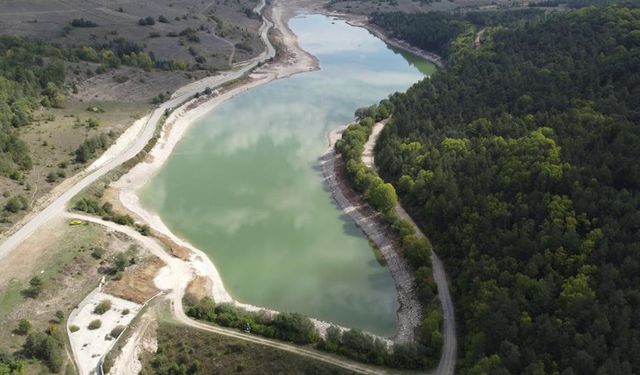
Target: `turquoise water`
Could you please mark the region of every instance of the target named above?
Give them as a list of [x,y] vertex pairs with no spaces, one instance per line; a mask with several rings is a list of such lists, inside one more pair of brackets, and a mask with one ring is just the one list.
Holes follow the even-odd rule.
[[239,301],[283,311],[293,311],[347,326],[360,328],[382,335],[392,335],[396,328],[397,297],[392,278],[386,269],[377,263],[368,241],[354,223],[336,207],[320,176],[318,159],[326,148],[325,134],[329,130],[352,120],[355,108],[372,105],[395,91],[404,90],[433,70],[434,66],[417,60],[409,61],[366,31],[326,17],[316,15],[292,19],[289,25],[298,36],[301,47],[319,58],[322,70],[276,81],[249,91],[225,103],[190,128],[165,165],[142,191],[142,201],[145,208],[158,212],[170,229],[207,253],[216,265],[229,292]]

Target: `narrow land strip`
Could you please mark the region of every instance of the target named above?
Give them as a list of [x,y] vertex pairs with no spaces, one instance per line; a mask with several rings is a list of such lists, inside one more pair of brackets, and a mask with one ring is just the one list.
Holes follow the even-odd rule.
[[[455,365],[457,353],[457,344],[455,314],[444,265],[436,253],[432,250],[431,257],[434,279],[437,285],[438,293],[438,297],[441,303],[444,320],[443,327],[444,341],[441,359],[435,373],[437,375],[453,375],[455,371]],[[365,151],[371,154],[370,158],[363,158],[363,162],[370,168],[375,170],[375,160],[373,156],[373,150],[382,130],[387,123],[387,121],[376,123],[372,130],[371,135],[365,145]],[[399,203],[394,207],[398,217],[411,223],[415,229],[417,235],[426,238],[425,235],[420,228],[407,213]]]
[[394,281],[398,294],[399,307],[397,312],[398,328],[393,340],[400,343],[412,342],[415,337],[414,331],[420,325],[422,317],[421,305],[417,299],[414,290],[414,277],[406,261],[398,252],[392,236],[387,229],[380,221],[379,214],[362,201],[357,195],[340,176],[342,166],[341,159],[334,149],[335,142],[339,139],[345,127],[341,127],[330,132],[328,136],[329,146],[327,150],[320,160],[323,177],[337,204],[345,213],[349,215],[381,252],[386,260],[388,269]]

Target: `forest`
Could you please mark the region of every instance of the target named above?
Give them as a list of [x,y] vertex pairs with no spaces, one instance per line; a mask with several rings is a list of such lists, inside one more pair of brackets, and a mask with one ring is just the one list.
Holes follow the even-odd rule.
[[463,374],[493,374],[632,375],[640,371],[640,130],[640,9],[620,6],[592,7],[549,15],[490,30],[487,41],[479,50],[453,41],[453,53],[466,56],[450,62],[449,66],[410,88],[406,93],[391,96],[393,115],[376,145],[376,160],[381,176],[395,186],[401,202],[420,224],[443,259],[453,288],[459,331],[459,372]]
[[532,8],[526,9],[503,11],[471,11],[461,15],[445,12],[413,13],[393,12],[373,13],[370,18],[370,22],[381,28],[394,37],[408,42],[412,45],[437,54],[446,59],[450,56],[451,50],[456,48],[454,41],[464,35],[470,40],[474,37],[476,29],[488,26],[506,25],[522,21],[527,21],[543,15],[544,11]]

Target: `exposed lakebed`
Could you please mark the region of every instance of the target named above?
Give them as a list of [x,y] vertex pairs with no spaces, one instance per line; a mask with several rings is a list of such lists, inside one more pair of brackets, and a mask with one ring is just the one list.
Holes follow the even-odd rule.
[[156,211],[171,230],[208,254],[218,269],[228,291],[239,301],[282,311],[297,311],[316,318],[389,336],[396,331],[397,296],[392,278],[386,269],[378,264],[366,237],[334,203],[322,180],[318,159],[326,148],[325,134],[328,130],[352,120],[355,108],[373,104],[394,92],[404,90],[434,70],[434,66],[414,57],[398,53],[364,30],[327,17],[315,15],[291,19],[289,26],[298,35],[300,46],[319,58],[321,70],[270,83],[233,98],[192,126],[176,147],[169,160],[141,192],[142,203],[147,209]]

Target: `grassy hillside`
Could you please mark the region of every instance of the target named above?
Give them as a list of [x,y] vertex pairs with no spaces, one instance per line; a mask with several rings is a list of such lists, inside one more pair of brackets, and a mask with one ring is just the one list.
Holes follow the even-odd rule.
[[260,53],[262,47],[257,34],[262,20],[251,11],[258,4],[258,0],[246,0],[230,1],[220,0],[203,2],[195,0],[124,1],[114,2],[75,0],[25,0],[21,1],[5,1],[0,3],[0,30],[6,34],[25,36],[54,43],[63,47],[89,46],[98,49],[109,48],[117,54],[123,50],[138,53],[142,51],[157,62],[165,64],[183,64],[190,68],[220,69],[228,67],[230,55],[237,49],[234,61],[240,61]]

